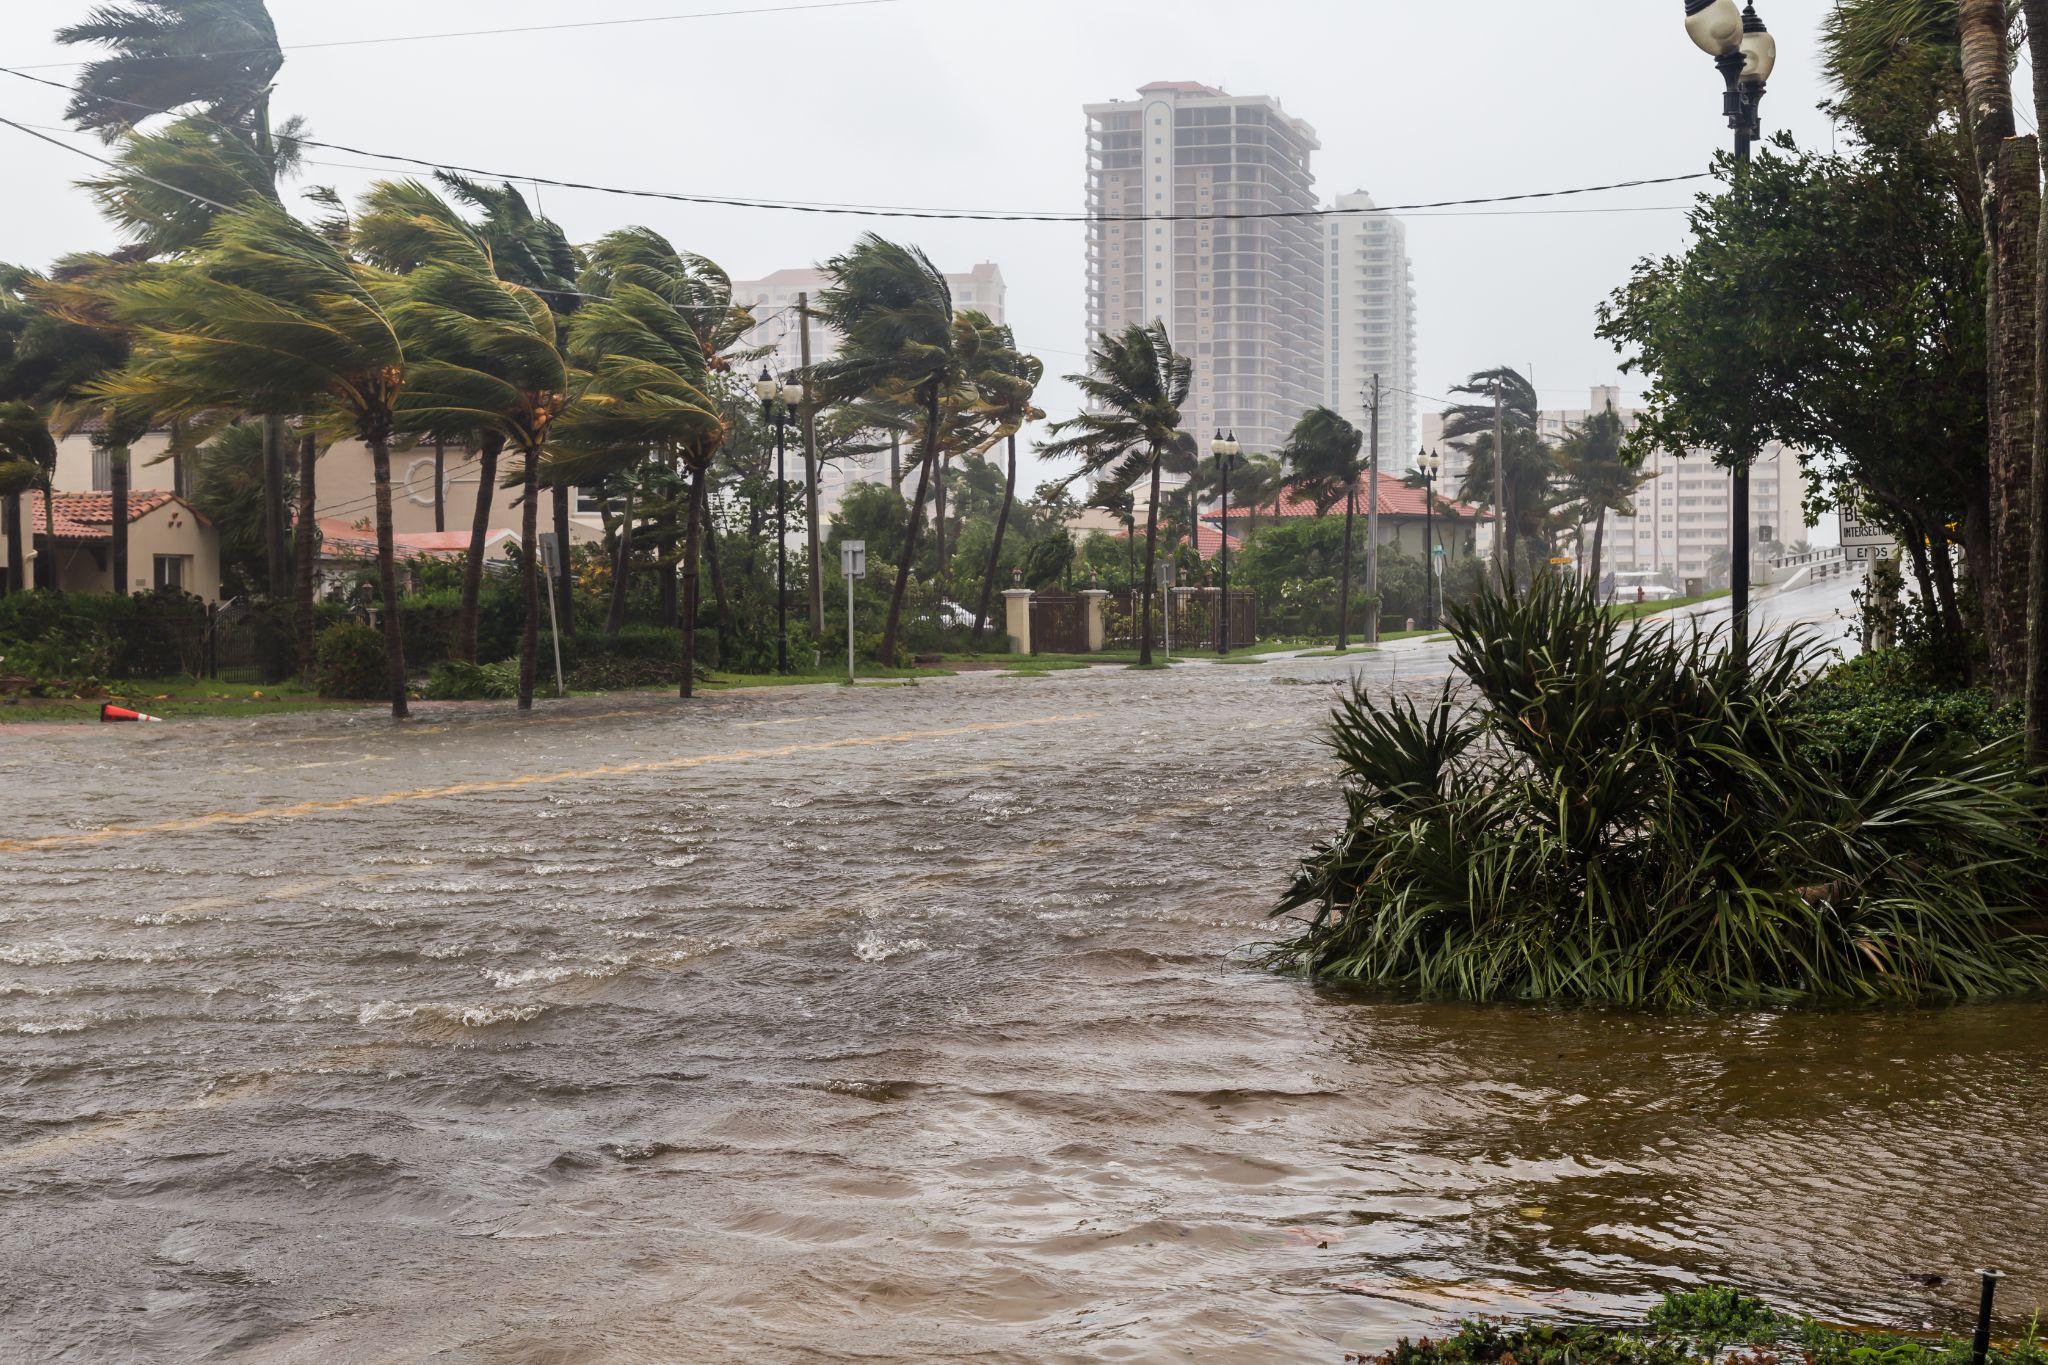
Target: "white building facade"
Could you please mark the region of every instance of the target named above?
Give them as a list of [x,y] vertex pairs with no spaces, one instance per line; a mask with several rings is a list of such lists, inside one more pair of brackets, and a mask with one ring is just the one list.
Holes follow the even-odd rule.
[[[1710,580],[1725,572],[1732,541],[1732,474],[1703,450],[1679,457],[1658,453],[1646,460],[1642,471],[1652,477],[1635,493],[1635,517],[1608,517],[1603,540],[1602,573],[1643,570],[1657,573],[1674,588],[1684,588],[1688,580]],[[1795,452],[1773,443],[1751,469],[1751,540],[1758,554],[1773,544],[1792,545],[1807,538],[1804,504],[1809,484]],[[1538,415],[1539,432],[1553,445],[1595,414],[1612,407],[1632,429],[1641,410],[1622,407],[1618,386],[1593,386],[1585,409],[1544,409]],[[1454,495],[1468,462],[1457,444],[1443,440],[1441,413],[1424,416],[1422,446],[1441,450],[1445,457],[1446,486]],[[1593,531],[1589,525],[1585,532],[1589,548]]]
[[1337,214],[1325,220],[1327,296],[1327,403],[1361,431],[1370,434],[1369,395],[1375,374],[1380,386],[1379,456],[1382,470],[1407,469],[1418,447],[1415,398],[1417,357],[1415,288],[1407,248],[1407,226],[1399,220],[1377,212],[1371,195],[1359,191],[1336,198]]

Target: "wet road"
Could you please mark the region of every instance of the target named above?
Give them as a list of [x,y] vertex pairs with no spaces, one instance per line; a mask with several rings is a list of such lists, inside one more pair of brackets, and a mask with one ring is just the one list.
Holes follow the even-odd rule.
[[[2012,1318],[2048,1300],[2048,1007],[2030,1004],[1918,1013],[1687,1019],[1361,1002],[1264,973],[1244,961],[1294,856],[1339,810],[1316,730],[1342,680],[1433,692],[1443,648],[1416,644],[1359,659],[941,680],[916,686],[573,701],[522,720],[494,708],[446,708],[399,727],[370,715],[1,735],[0,915],[0,1354],[8,1359],[503,1360],[1330,1360],[1471,1311],[1625,1311],[1658,1289],[1720,1276],[1841,1319],[1955,1322],[1973,1265],[2002,1264]],[[1827,612],[1823,593],[1778,609]]]

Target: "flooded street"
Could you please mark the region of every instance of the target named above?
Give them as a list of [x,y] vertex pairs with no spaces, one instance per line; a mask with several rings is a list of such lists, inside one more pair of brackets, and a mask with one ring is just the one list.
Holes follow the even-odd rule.
[[1294,858],[1341,810],[1318,728],[1344,678],[1433,693],[1445,668],[1440,645],[1349,660],[944,679],[917,685],[574,700],[520,719],[498,707],[442,707],[399,727],[371,713],[2,734],[0,1061],[0,1351],[7,1359],[506,1360],[1333,1360],[1474,1311],[1612,1313],[1709,1276],[1842,1320],[1956,1324],[1976,1265],[2000,1265],[2010,1326],[2048,1300],[2048,1005],[1919,1012],[1683,1019],[1358,1001],[1263,972],[1247,960]]

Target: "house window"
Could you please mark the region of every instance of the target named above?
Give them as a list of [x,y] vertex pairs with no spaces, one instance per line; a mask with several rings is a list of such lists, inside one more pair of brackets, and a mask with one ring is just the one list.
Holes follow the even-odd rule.
[[92,488],[96,491],[105,491],[112,489],[112,456],[109,450],[95,448],[92,452]]
[[154,559],[154,587],[159,590],[184,591],[188,578],[188,556],[156,555]]

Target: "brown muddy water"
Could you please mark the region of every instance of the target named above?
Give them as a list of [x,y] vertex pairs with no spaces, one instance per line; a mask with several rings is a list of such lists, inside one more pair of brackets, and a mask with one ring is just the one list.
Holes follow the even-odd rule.
[[[1309,662],[719,695],[684,710],[661,698],[572,702],[521,720],[494,709],[448,708],[397,727],[369,715],[1,735],[0,910],[0,1355],[29,1360],[1329,1360],[1476,1312],[1625,1313],[1667,1288],[1722,1278],[1838,1320],[1958,1323],[1978,1264],[2003,1266],[2008,1326],[2048,1299],[2048,1006],[2033,1004],[1880,1014],[1666,1018],[1359,1001],[1264,973],[1244,960],[1293,857],[1338,811],[1317,728],[1347,662]],[[1442,672],[1441,654],[1410,650],[1399,686]],[[1376,686],[1394,685],[1387,655],[1364,667]]]

